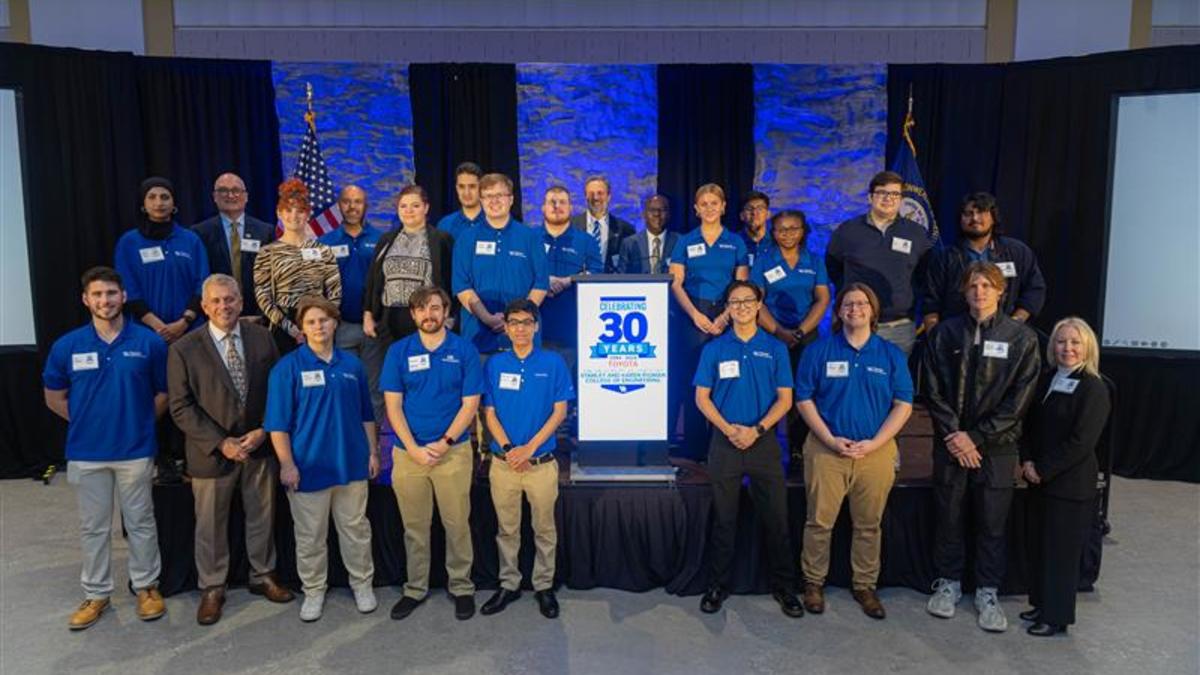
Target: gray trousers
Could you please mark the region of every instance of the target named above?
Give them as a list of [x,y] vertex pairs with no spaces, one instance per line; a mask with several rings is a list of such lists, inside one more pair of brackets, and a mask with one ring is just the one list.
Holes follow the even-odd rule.
[[229,567],[228,524],[231,504],[235,491],[240,491],[245,515],[245,546],[251,569],[250,584],[256,584],[275,569],[275,556],[273,530],[277,476],[277,460],[272,456],[251,458],[245,462],[237,464],[233,472],[216,478],[193,478],[191,483],[194,500],[196,524],[194,538],[195,559],[199,587],[203,589],[225,585]]
[[[335,343],[338,348],[354,353],[363,363],[367,376],[372,405],[377,424],[382,426],[387,420],[384,398],[379,386],[380,375],[387,350],[393,340],[369,337],[363,331],[361,323],[346,323],[340,323],[335,334]],[[387,328],[383,321],[378,321],[377,331],[386,332]]]
[[888,324],[880,323],[876,331],[878,336],[894,344],[902,350],[906,356],[911,354],[915,344],[916,336],[916,324],[910,319],[902,319]]
[[114,488],[119,501],[129,548],[128,571],[133,587],[138,590],[157,586],[161,565],[152,498],[153,458],[108,462],[68,461],[68,482],[76,487],[80,513],[82,560],[81,583],[86,598],[96,600],[108,598],[114,590],[111,569],[111,545],[114,502]]
[[314,492],[287,491],[293,519],[296,545],[296,565],[305,595],[312,597],[323,595],[327,588],[328,556],[328,529],[331,516],[337,531],[340,554],[352,589],[370,588],[373,583],[374,570],[371,544],[372,534],[371,526],[366,514],[368,495],[368,481],[360,480]]

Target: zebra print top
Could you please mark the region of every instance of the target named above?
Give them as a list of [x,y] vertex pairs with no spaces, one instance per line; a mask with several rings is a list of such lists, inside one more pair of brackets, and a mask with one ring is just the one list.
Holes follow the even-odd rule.
[[273,328],[283,330],[294,336],[299,335],[300,329],[292,321],[294,311],[302,297],[309,294],[320,295],[340,306],[342,290],[338,266],[332,249],[310,237],[299,247],[280,240],[275,241],[262,247],[255,260],[253,274],[256,300]]

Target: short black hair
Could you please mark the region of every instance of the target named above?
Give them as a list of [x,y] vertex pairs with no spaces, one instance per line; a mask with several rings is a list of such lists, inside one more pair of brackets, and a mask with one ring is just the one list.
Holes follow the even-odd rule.
[[531,315],[535,321],[540,321],[539,309],[537,304],[527,298],[517,298],[508,303],[505,308],[503,315],[506,322],[512,314],[519,313],[527,313]]
[[460,163],[456,166],[454,174],[455,178],[463,174],[469,174],[479,178],[483,177],[483,172],[479,165],[473,162],[468,161]]
[[120,274],[112,268],[105,266],[94,266],[85,271],[81,277],[81,284],[82,288],[85,292],[91,283],[98,281],[115,283],[119,289],[124,290],[123,280]]
[[770,206],[770,201],[768,196],[763,192],[755,190],[750,190],[743,197],[742,204],[745,205],[752,201],[757,200],[763,201],[765,205]]
[[732,292],[740,288],[747,288],[752,290],[757,301],[762,302],[764,295],[763,289],[757,285],[747,280],[733,280],[726,288],[723,294],[723,299],[726,305]]
[[997,200],[991,193],[981,191],[965,194],[960,203],[959,211],[960,215],[966,210],[968,206],[973,206],[975,210],[989,212],[992,216],[994,232],[999,233],[1001,229],[1002,222]]
[[803,232],[797,246],[802,249],[805,248],[809,231],[809,226],[806,215],[800,209],[784,209],[772,215],[770,223],[773,232],[778,231],[780,223],[784,220],[793,219],[799,221],[803,228]]

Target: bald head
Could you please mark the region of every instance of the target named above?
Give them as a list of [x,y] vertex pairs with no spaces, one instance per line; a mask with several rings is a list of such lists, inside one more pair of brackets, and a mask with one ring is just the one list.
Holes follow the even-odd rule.
[[248,197],[244,181],[236,173],[222,173],[214,182],[213,198],[219,212],[231,220],[238,220],[244,212]]
[[343,227],[350,227],[352,231],[362,227],[367,209],[366,193],[361,187],[352,184],[344,187],[339,194],[338,205],[343,217]]

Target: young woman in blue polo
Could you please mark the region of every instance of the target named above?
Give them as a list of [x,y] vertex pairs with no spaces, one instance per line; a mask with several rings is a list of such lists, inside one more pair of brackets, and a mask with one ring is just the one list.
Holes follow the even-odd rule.
[[368,613],[378,606],[372,588],[374,570],[371,549],[371,526],[365,515],[368,493],[368,480],[378,474],[379,462],[375,424],[365,369],[357,357],[334,346],[334,336],[340,315],[336,305],[321,296],[309,295],[299,301],[294,315],[306,341],[277,362],[270,374],[264,430],[268,431],[280,465],[280,481],[288,490],[296,541],[297,568],[305,596],[300,612],[301,621],[315,621],[321,618],[327,585],[327,533],[331,514],[337,528],[340,550],[359,612]]

